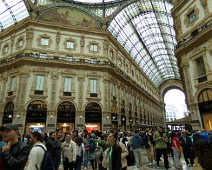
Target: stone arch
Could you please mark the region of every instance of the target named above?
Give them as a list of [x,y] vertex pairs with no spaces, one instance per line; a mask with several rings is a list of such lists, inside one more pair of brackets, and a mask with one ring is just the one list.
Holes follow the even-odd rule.
[[182,91],[185,95],[186,97],[186,95],[183,88],[182,82],[179,80],[168,80],[164,82],[159,88],[161,99],[164,100],[164,97],[167,92],[172,89],[177,89]]
[[73,102],[69,101],[61,101],[57,106],[56,113],[57,111],[57,129],[60,131],[66,132],[72,130],[70,129],[74,129],[75,125],[76,112],[76,108]]
[[203,127],[207,130],[208,130],[212,129],[212,88],[206,88],[201,91],[200,92],[198,95],[198,102],[199,112],[203,123]]
[[45,132],[46,124],[47,115],[48,105],[43,100],[35,99],[37,100],[33,100],[27,105],[26,118],[25,130],[24,130],[27,134],[30,131],[40,131],[38,132],[43,133]]
[[102,128],[102,109],[101,105],[96,102],[89,102],[85,107],[85,125],[86,129],[90,132],[93,130],[101,130]]
[[10,101],[6,103],[4,109],[3,115],[2,124],[5,124],[12,123],[14,112],[14,103],[11,101]]

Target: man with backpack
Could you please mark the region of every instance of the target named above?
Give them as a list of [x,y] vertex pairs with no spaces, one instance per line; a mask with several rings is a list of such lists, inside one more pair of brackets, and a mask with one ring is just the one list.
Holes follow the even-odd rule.
[[45,165],[45,153],[47,150],[46,146],[42,143],[42,135],[38,132],[34,131],[36,132],[32,132],[30,135],[29,143],[33,145],[32,149],[31,150],[29,155],[28,162],[27,170],[41,170],[45,168],[45,166],[48,166],[48,170],[52,169],[53,170],[54,170],[53,163],[52,161],[52,164],[50,160],[48,163],[48,165]]

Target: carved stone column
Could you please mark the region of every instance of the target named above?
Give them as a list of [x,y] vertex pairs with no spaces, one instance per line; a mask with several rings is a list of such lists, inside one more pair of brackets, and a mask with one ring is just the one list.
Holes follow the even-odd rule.
[[190,106],[192,115],[191,113],[191,116],[192,120],[199,120],[199,124],[197,123],[192,123],[193,130],[194,129],[203,129],[203,124],[201,116],[199,110],[198,103],[192,103]]
[[26,33],[26,47],[27,49],[31,49],[32,47],[32,43],[34,35],[34,29],[32,28],[27,28]]
[[58,74],[54,72],[53,74],[52,72],[51,79],[52,81],[51,86],[52,84],[51,91],[51,99],[50,102],[51,100],[50,105],[51,109],[55,110],[53,109],[55,109],[55,100],[57,96],[56,97],[57,86]]
[[83,106],[82,108],[83,104],[83,91],[84,87],[83,89],[84,85],[83,82],[84,84],[84,77],[79,76],[78,79],[78,85],[79,83],[78,88],[78,93],[79,91],[78,97],[79,95],[78,102],[78,107],[79,109],[77,110],[82,111],[83,110]]
[[19,109],[23,109],[25,108],[26,98],[27,92],[26,94],[28,87],[28,82],[29,74],[28,70],[24,69],[22,69],[21,71],[20,69],[19,76],[19,82],[17,90],[18,89],[19,89],[17,93],[17,101],[15,107]]

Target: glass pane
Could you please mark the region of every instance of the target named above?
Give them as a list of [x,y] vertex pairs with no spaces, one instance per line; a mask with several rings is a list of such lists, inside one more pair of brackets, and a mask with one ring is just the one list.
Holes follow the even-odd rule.
[[24,3],[23,0],[1,0],[0,3],[0,31],[12,25],[25,18],[29,16],[28,12]]

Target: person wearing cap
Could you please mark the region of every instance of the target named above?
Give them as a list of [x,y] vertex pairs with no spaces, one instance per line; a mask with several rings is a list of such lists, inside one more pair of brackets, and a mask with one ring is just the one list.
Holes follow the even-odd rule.
[[1,157],[3,160],[3,169],[6,170],[24,170],[25,165],[27,161],[29,153],[29,147],[24,143],[18,140],[18,135],[19,131],[17,126],[10,124],[12,125],[7,125],[2,127],[4,140],[7,144],[2,148]]

